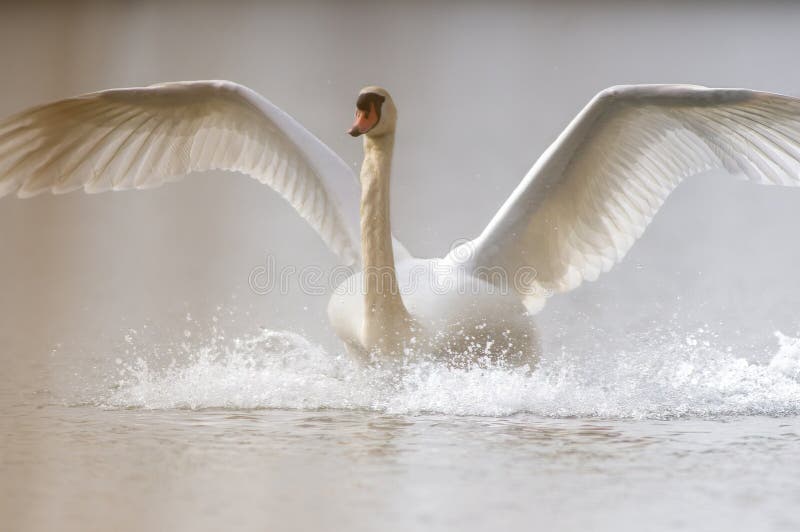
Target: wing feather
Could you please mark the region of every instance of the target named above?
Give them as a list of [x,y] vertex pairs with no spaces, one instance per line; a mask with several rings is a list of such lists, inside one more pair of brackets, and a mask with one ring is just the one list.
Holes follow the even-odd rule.
[[534,268],[536,276],[514,286],[533,312],[542,306],[546,294],[574,289],[584,280],[593,280],[623,258],[675,187],[685,178],[717,167],[761,183],[800,186],[800,100],[786,96],[740,89],[715,89],[676,85],[615,86],[598,94],[540,158],[480,236],[468,244],[473,252],[453,251],[449,258],[467,268],[503,267],[511,280],[519,268]]
[[63,193],[82,188],[87,192],[153,188],[192,172],[218,169],[242,172],[273,188],[290,203],[344,262],[350,264],[358,260],[358,182],[351,169],[326,146],[284,112],[246,87],[224,81],[201,81],[158,84],[150,87],[101,91],[40,106],[0,121],[0,196],[14,193],[23,198],[46,192]]

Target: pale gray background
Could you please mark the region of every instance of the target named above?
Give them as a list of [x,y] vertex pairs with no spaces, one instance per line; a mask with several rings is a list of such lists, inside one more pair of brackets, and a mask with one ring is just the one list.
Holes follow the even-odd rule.
[[[674,4],[619,2],[517,4],[237,3],[95,3],[3,5],[0,25],[1,116],[38,103],[92,90],[173,80],[224,78],[247,84],[289,112],[353,165],[360,163],[361,145],[343,133],[352,117],[354,96],[362,85],[376,83],[391,89],[400,110],[392,200],[394,232],[419,256],[442,255],[453,240],[477,235],[540,153],[597,90],[618,83],[674,82],[747,87],[800,95],[800,73],[796,67],[798,8],[787,4]],[[213,173],[149,192],[0,200],[1,356],[13,360],[37,358],[59,344],[62,356],[81,351],[101,359],[120,342],[126,330],[149,324],[165,340],[180,338],[187,311],[202,325],[217,314],[231,333],[252,331],[258,325],[296,330],[336,348],[323,313],[328,296],[253,294],[247,289],[248,273],[271,253],[279,266],[316,264],[328,269],[337,263],[315,235],[272,191],[240,175]],[[797,329],[799,191],[762,187],[713,176],[694,180],[679,189],[620,268],[573,293],[553,299],[539,318],[547,344],[575,343],[596,325],[612,331],[645,333],[655,325],[690,328],[706,322],[762,349],[772,349],[774,328],[793,333]]]

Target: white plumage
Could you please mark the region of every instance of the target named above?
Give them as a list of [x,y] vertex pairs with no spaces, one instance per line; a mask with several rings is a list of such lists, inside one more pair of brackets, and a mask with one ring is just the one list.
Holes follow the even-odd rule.
[[[433,338],[443,331],[463,331],[464,323],[497,322],[474,341],[536,349],[527,314],[540,309],[549,293],[570,290],[608,270],[626,254],[674,188],[686,177],[718,167],[761,184],[800,185],[800,99],[741,89],[714,89],[681,85],[644,85],[612,87],[601,92],[587,105],[537,161],[479,237],[441,259],[413,260],[394,238],[384,241],[369,219],[359,220],[359,180],[342,160],[291,117],[251,90],[227,81],[197,81],[97,92],[30,109],[0,122],[0,196],[16,192],[22,198],[48,191],[59,194],[81,188],[88,192],[151,188],[195,171],[222,169],[246,173],[280,193],[346,264],[378,262],[394,255],[401,291],[410,284],[401,274],[418,266],[434,271],[429,284],[403,296],[386,316],[364,305],[364,295],[336,291],[329,310],[336,330],[351,350],[366,353],[422,337]],[[396,110],[386,91],[372,86],[361,93],[387,100],[384,116],[364,138],[370,159],[360,178],[372,188],[361,197],[361,212],[382,220],[388,189]],[[480,290],[467,296],[432,291],[432,284],[457,276],[477,279]],[[513,298],[493,294],[480,272],[499,268],[507,275]],[[362,271],[342,286],[365,290]],[[489,338],[499,330],[509,331],[512,339]],[[364,248],[375,257],[359,257],[359,234]],[[390,325],[374,330],[376,316]],[[378,346],[374,338],[382,336],[393,341]],[[442,349],[438,340],[428,345]]]
[[539,308],[546,293],[573,290],[584,280],[594,280],[622,259],[675,187],[688,176],[719,168],[763,184],[800,185],[800,100],[786,96],[740,89],[717,89],[680,85],[638,85],[613,87],[602,91],[587,105],[538,160],[479,237],[451,255],[469,257],[461,262],[468,268],[500,266],[511,272],[525,266],[535,268],[536,280],[519,287],[530,308]]
[[335,154],[288,115],[248,88],[226,81],[198,81],[160,84],[142,88],[108,90],[71,98],[28,110],[0,122],[0,196],[15,192],[24,198],[48,191],[59,194],[83,188],[88,193],[157,187],[195,171],[218,169],[242,172],[270,186],[288,201],[345,263],[350,264],[358,260],[358,182],[352,170]]

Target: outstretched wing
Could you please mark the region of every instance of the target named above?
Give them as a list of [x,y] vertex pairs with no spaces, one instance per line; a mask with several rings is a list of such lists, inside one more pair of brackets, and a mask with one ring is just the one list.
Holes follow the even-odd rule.
[[22,198],[45,192],[63,193],[82,188],[89,193],[156,187],[194,171],[219,169],[243,172],[268,185],[280,193],[319,234],[329,247],[348,265],[359,258],[358,235],[358,182],[352,171],[337,155],[287,114],[250,89],[228,81],[197,81],[160,84],[142,88],[116,89],[87,94],[30,109],[0,122],[0,196],[16,192]]
[[568,291],[606,271],[621,260],[672,191],[686,177],[718,167],[760,183],[800,186],[800,100],[786,96],[740,89],[716,89],[678,85],[614,86],[599,93],[543,154],[478,238],[451,252],[448,258],[473,270],[502,267],[512,286],[523,296],[531,312],[540,308],[547,293]]

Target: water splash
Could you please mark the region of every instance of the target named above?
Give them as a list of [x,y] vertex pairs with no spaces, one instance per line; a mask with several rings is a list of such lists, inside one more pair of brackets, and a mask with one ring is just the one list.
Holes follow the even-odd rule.
[[214,341],[199,349],[192,350],[184,363],[159,364],[158,357],[142,358],[131,364],[122,364],[111,391],[97,402],[109,407],[158,409],[179,408],[230,408],[365,409],[398,414],[433,413],[498,416],[524,412],[547,416],[594,416],[614,418],[667,418],[679,416],[755,415],[787,415],[800,413],[800,339],[776,333],[779,345],[769,364],[754,363],[734,354],[732,348],[719,349],[704,331],[681,338],[675,336],[643,342],[637,350],[610,354],[561,352],[544,358],[537,369],[497,367],[461,369],[430,361],[408,362],[398,369],[360,367],[343,354],[331,354],[296,333],[264,330],[260,334],[225,345]]

